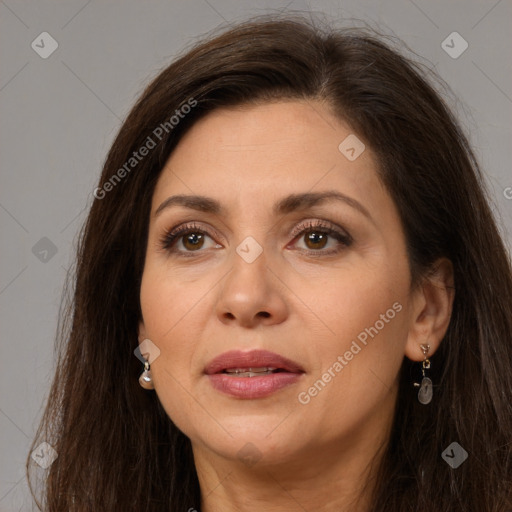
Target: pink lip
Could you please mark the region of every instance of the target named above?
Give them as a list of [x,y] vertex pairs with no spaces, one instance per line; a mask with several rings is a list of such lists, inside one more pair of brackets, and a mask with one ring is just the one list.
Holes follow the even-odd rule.
[[247,368],[272,367],[279,368],[291,373],[303,373],[304,371],[298,363],[279,355],[265,350],[254,350],[245,352],[237,350],[233,350],[224,353],[213,359],[205,368],[205,373],[209,375],[219,373],[227,369],[236,368]]
[[[304,371],[298,363],[277,354],[263,350],[254,350],[249,352],[237,351],[229,351],[213,359],[205,368],[205,372],[214,388],[222,392],[235,397],[248,399],[265,397],[295,382],[300,379]],[[277,368],[283,371],[262,376],[248,377],[239,377],[227,375],[223,370],[234,368],[261,368],[270,367]]]

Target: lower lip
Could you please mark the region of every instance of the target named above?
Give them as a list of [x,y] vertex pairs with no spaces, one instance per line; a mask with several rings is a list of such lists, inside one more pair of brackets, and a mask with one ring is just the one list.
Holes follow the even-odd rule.
[[281,389],[298,381],[301,377],[303,373],[279,372],[255,377],[238,377],[230,376],[224,373],[213,374],[208,376],[213,387],[218,390],[224,393],[238,398],[249,399],[262,398],[268,396]]

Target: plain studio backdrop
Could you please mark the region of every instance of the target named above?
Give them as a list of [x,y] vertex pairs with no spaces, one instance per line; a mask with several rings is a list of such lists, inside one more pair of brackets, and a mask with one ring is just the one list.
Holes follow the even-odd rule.
[[0,78],[1,168],[0,199],[1,251],[0,282],[1,333],[0,374],[0,512],[33,510],[25,477],[25,459],[46,399],[54,368],[54,341],[63,283],[73,257],[77,233],[86,216],[105,156],[122,122],[146,84],[184,48],[220,25],[228,26],[254,15],[282,11],[312,11],[340,26],[366,23],[382,32],[402,39],[410,49],[403,52],[436,70],[449,85],[454,94],[445,97],[465,127],[487,178],[494,209],[509,249],[512,245],[512,208],[511,135],[512,105],[510,34],[512,3],[507,0],[318,0],[251,1],[247,0],[112,1],[72,0],[65,2],[0,0]]

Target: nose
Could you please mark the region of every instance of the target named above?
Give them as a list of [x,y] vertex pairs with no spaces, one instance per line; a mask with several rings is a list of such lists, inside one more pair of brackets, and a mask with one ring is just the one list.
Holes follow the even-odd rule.
[[234,260],[232,268],[222,281],[216,306],[216,312],[220,321],[226,325],[235,324],[247,328],[256,328],[259,324],[268,325],[279,324],[285,320],[288,314],[289,305],[286,299],[286,287],[278,273],[267,265],[267,261],[264,250],[253,262],[245,261],[238,253],[234,255]]

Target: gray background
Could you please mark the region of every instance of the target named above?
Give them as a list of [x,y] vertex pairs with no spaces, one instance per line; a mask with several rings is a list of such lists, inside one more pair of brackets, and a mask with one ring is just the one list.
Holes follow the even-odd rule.
[[[122,121],[146,83],[184,47],[216,27],[276,9],[315,11],[336,19],[341,26],[349,17],[367,21],[383,32],[397,36],[443,77],[453,91],[451,103],[469,134],[486,175],[498,221],[510,249],[512,228],[511,117],[512,103],[510,41],[512,10],[511,0],[439,0],[263,1],[256,2],[231,0],[127,1],[72,0],[64,2],[0,0],[0,127],[1,182],[0,193],[1,258],[0,275],[1,340],[0,375],[0,511],[32,510],[25,478],[24,461],[42,411],[54,367],[53,350],[58,311],[66,270],[70,265],[77,233],[86,215],[104,158]],[[30,45],[43,32],[47,32],[59,43],[56,51],[44,60]],[[440,44],[456,30],[470,45],[458,58],[451,57]],[[449,44],[460,50],[460,41]]]

